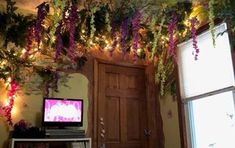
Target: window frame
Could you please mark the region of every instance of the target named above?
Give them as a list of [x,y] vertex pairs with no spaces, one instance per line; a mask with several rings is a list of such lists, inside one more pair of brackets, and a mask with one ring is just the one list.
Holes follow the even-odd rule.
[[[191,105],[190,106],[190,101],[204,97],[205,97],[227,91],[234,90],[234,87],[230,87],[226,88],[223,90],[216,91],[203,94],[190,98],[186,101],[183,99],[181,97],[180,92],[181,94],[180,85],[180,81],[179,68],[177,64],[176,67],[176,74],[175,72],[176,80],[176,86],[177,84],[176,91],[177,100],[178,112],[179,123],[180,139],[181,147],[184,148],[190,148],[191,144],[192,146],[192,141],[193,133],[188,130],[188,129],[192,128],[191,125],[186,124],[189,123],[189,114],[193,114],[191,113],[189,108]],[[231,26],[228,21],[223,21],[219,19],[217,19],[213,22],[215,22],[215,26],[219,25],[223,23],[226,23],[227,27],[229,40],[231,52],[232,62],[234,73],[235,71],[235,49],[233,49],[232,42],[231,43],[232,35],[230,29],[231,31]],[[199,28],[198,30],[197,28],[197,35],[203,34],[205,32],[209,30],[209,23],[207,23]],[[182,41],[184,42],[191,39],[186,39],[188,40]]]

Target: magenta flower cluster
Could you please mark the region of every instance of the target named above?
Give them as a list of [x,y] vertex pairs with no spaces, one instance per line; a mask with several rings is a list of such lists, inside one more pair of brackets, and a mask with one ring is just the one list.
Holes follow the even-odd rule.
[[138,47],[139,36],[138,32],[140,28],[141,15],[139,11],[137,11],[133,19],[132,20],[132,30],[133,40],[133,44],[132,46],[134,50],[135,55],[136,53],[136,51]]
[[174,15],[173,13],[172,18],[169,23],[168,26],[167,31],[168,29],[169,35],[169,44],[168,51],[171,57],[172,55],[175,60],[176,62],[176,52],[174,35],[176,28],[177,21],[177,17],[175,13]]
[[58,92],[58,82],[60,77],[58,72],[57,71],[55,72],[53,78],[54,76],[54,87],[56,92]]
[[70,9],[69,18],[68,17],[69,21],[69,42],[68,55],[72,61],[74,60],[76,56],[75,53],[75,40],[74,38],[76,26],[75,26],[77,18],[77,6],[74,4],[73,4]]
[[4,115],[7,119],[8,124],[11,126],[13,125],[12,119],[12,115],[11,113],[13,108],[14,102],[15,97],[17,89],[18,89],[18,85],[16,81],[14,80],[13,79],[10,83],[9,89],[8,91],[8,95],[9,101],[8,105],[7,105],[2,108],[4,111]]
[[121,35],[120,42],[121,48],[124,54],[125,55],[127,51],[125,50],[127,50],[125,44],[126,36],[127,38],[129,31],[128,33],[129,29],[129,20],[127,16],[126,18],[124,18],[121,24]]
[[62,25],[62,20],[57,27],[56,30],[55,34],[56,36],[56,45],[55,50],[56,48],[55,58],[55,62],[57,60],[60,55],[61,51],[63,47],[63,44],[61,31]]
[[33,44],[33,40],[35,37],[35,27],[33,26],[29,28],[28,31],[27,40],[26,38],[27,42],[26,47],[26,52],[24,54],[24,59],[28,59],[27,58],[29,54],[29,52],[32,48]]
[[47,6],[45,2],[41,4],[36,8],[38,8],[37,15],[36,23],[35,28],[35,39],[38,44],[38,49],[40,44],[41,38],[40,40],[41,36],[41,33],[43,20],[44,20],[47,14],[46,6]]
[[196,38],[197,40],[196,29],[196,24],[199,23],[197,19],[195,18],[197,17],[192,17],[194,18],[190,19],[191,27],[191,31],[192,37],[193,47],[195,51],[194,50],[193,54],[196,61],[198,59],[199,49],[197,45],[197,41]]
[[110,56],[112,56],[113,52],[115,49],[117,45],[118,41],[117,42],[116,29],[116,24],[114,20],[113,19],[111,26],[112,24],[111,28],[112,26],[111,32],[112,40],[113,38],[112,48],[109,53],[110,53]]

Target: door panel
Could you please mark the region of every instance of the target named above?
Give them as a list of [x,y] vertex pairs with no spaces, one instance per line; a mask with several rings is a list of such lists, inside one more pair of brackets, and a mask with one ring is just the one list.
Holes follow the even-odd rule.
[[120,110],[120,99],[117,97],[110,97],[106,98],[106,114],[105,118],[106,124],[106,131],[107,129],[106,137],[107,141],[118,142],[120,142]]
[[144,69],[127,67],[105,64],[99,64],[98,67],[98,125],[98,147],[105,146],[105,148],[147,148],[147,137],[144,136],[144,130],[147,126],[146,104],[145,77]]
[[128,98],[127,101],[127,107],[126,105],[127,111],[127,141],[135,142],[139,142],[140,138],[141,140],[140,131],[141,128],[140,121],[141,123],[140,118],[140,106],[139,108],[140,101],[139,103],[138,99],[132,98]]

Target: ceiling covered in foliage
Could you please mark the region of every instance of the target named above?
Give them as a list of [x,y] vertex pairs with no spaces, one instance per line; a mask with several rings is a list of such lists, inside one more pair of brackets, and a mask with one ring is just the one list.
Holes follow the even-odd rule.
[[[229,21],[231,26],[229,31],[235,36],[235,1],[231,0],[213,0],[203,1],[168,0],[150,1],[143,0],[101,1],[54,0],[46,1],[38,0],[33,1],[29,0],[20,0],[16,1],[9,0],[5,0],[5,6],[0,13],[0,79],[6,83],[9,94],[9,104],[0,108],[4,110],[8,123],[12,124],[10,115],[14,102],[14,98],[15,94],[21,85],[32,82],[32,76],[38,75],[42,78],[37,88],[43,92],[46,97],[49,93],[49,87],[57,91],[57,84],[59,79],[64,78],[58,71],[80,70],[87,60],[87,56],[97,52],[111,58],[117,55],[121,55],[124,61],[130,58],[133,64],[140,62],[154,64],[156,71],[156,82],[160,87],[161,96],[174,85],[174,81],[168,81],[169,76],[171,76],[177,63],[176,45],[181,42],[186,40],[192,37],[193,43],[193,54],[192,58],[196,60],[200,57],[200,50],[197,45],[197,29],[205,23],[209,23],[213,44],[216,45],[215,39],[216,35],[213,29],[215,25],[214,19],[219,19],[223,21]],[[25,12],[32,12],[37,15],[31,15],[28,13],[18,14],[16,10],[18,6]]]

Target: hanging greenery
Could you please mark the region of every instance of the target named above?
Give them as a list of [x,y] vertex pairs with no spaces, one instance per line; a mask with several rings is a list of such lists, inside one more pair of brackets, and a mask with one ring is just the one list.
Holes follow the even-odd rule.
[[210,0],[209,3],[209,22],[210,20],[209,24],[212,37],[213,44],[215,47],[215,36],[214,25],[215,27],[214,20],[215,22],[214,8],[215,0]]
[[217,18],[221,20],[225,21],[229,23],[228,26],[229,24],[229,30],[227,30],[231,33],[232,37],[231,40],[233,44],[233,48],[235,48],[235,10],[234,12],[235,5],[235,1],[233,0],[225,0],[219,1],[220,0],[216,1],[215,0],[214,7],[214,13],[216,17]]
[[[161,22],[157,33],[155,29],[152,31],[154,35],[154,40],[153,44],[152,49],[151,59],[153,59],[155,55],[157,46],[158,45],[158,41],[160,38],[162,31],[163,25],[165,22],[165,18],[166,20],[165,16],[161,18]],[[155,27],[154,27],[156,22],[157,21],[153,18],[151,26],[151,28],[157,28]]]
[[[56,0],[44,2],[37,7],[37,17],[26,16],[16,13],[15,1],[7,0],[6,12],[0,12],[0,78],[7,84],[9,77],[19,86],[30,80],[31,75],[38,74],[42,80],[39,87],[44,93],[44,95],[49,95],[49,90],[53,90],[57,91],[58,81],[64,77],[57,71],[79,70],[83,67],[87,59],[86,56],[95,52],[114,54],[120,54],[134,58],[132,62],[143,61],[154,64],[156,68],[156,83],[159,84],[161,95],[170,89],[171,84],[176,82],[168,79],[174,72],[175,66],[177,60],[176,49],[176,44],[181,42],[191,37],[193,38],[193,46],[195,50],[195,59],[197,59],[199,51],[196,39],[196,30],[202,23],[209,22],[212,34],[213,44],[215,44],[216,35],[213,30],[214,24],[214,19],[218,18],[225,19],[230,22],[233,38],[235,35],[235,2],[232,0],[211,0],[194,2],[170,0],[138,2],[134,0],[130,1],[123,0],[118,2],[114,5],[109,3],[87,1],[83,8],[78,1],[70,0]],[[11,114],[11,110],[8,110],[6,118],[10,122]]]

